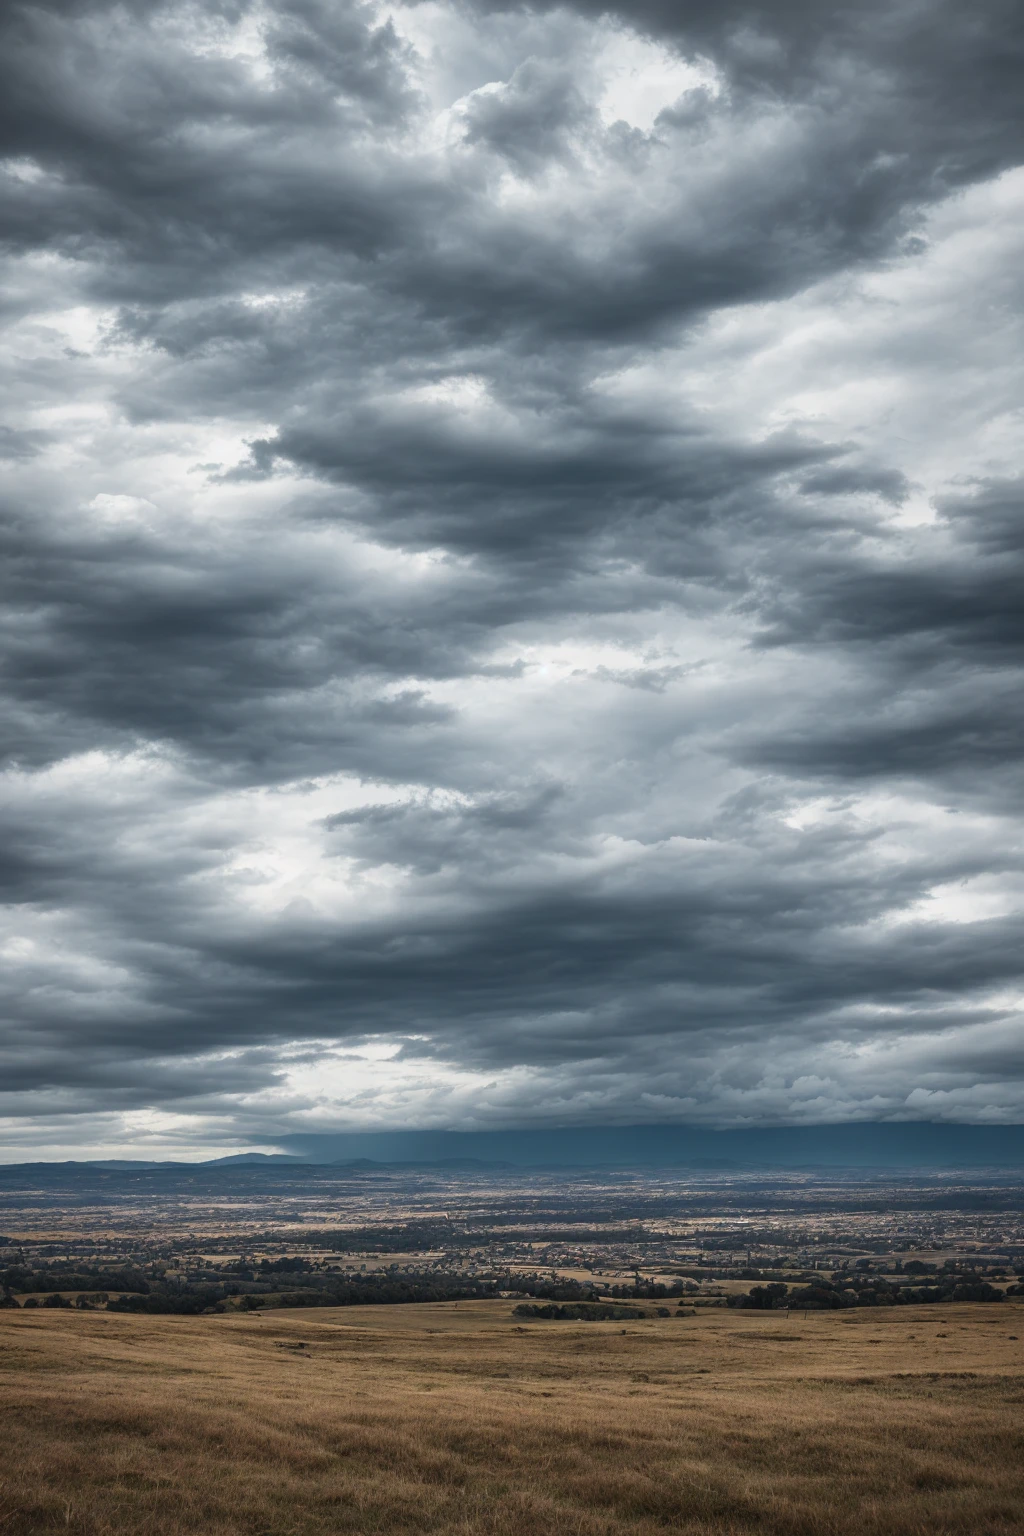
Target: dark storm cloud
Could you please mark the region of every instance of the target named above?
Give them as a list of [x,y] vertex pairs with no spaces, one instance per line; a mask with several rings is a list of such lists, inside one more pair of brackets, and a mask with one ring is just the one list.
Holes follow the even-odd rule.
[[[939,537],[923,537],[912,562],[897,541],[887,540],[869,552],[843,551],[843,557],[809,562],[800,573],[799,584],[768,634],[774,642],[906,642],[929,641],[928,660],[934,664],[946,647],[952,660],[965,660],[965,651],[996,666],[1017,666],[1022,658],[1024,619],[1018,599],[1024,577],[1024,485],[997,482],[979,486],[972,493],[940,502]],[[828,491],[860,489],[864,483],[858,473],[847,478],[842,470],[827,469],[811,478],[820,486],[823,481]]]
[[[849,700],[842,716],[803,722],[791,732],[780,731],[753,751],[756,759],[791,771],[855,777],[895,774],[974,781],[975,794],[987,787],[976,775],[986,769],[1014,770],[1024,748],[1024,625],[1019,597],[1024,581],[1024,492],[1020,483],[992,483],[940,504],[940,526],[909,551],[889,540],[867,550],[817,551],[817,558],[787,566],[773,602],[762,601],[762,644],[836,647],[857,665],[865,676],[858,701]],[[1011,787],[1000,779],[993,788],[1003,798]]]
[[[364,280],[368,261],[378,302],[407,304],[409,324],[439,326],[449,342],[508,344],[518,336],[625,337],[714,305],[798,287],[824,272],[885,248],[921,204],[968,176],[990,174],[1019,159],[1022,129],[1019,93],[1010,90],[1015,36],[1010,8],[991,6],[958,18],[955,10],[815,11],[816,26],[784,9],[758,14],[683,12],[668,32],[681,47],[706,50],[728,79],[750,55],[729,95],[698,94],[698,135],[667,116],[652,136],[602,131],[564,70],[527,58],[498,93],[471,98],[462,122],[463,138],[486,153],[443,175],[418,148],[395,152],[410,100],[401,67],[407,51],[367,7],[281,7],[266,32],[265,55],[274,89],[253,81],[241,63],[196,51],[217,12],[141,10],[126,29],[115,10],[30,6],[9,11],[5,134],[11,155],[32,155],[53,175],[11,193],[8,227],[17,243],[98,259],[86,279],[115,302],[137,301],[150,324],[176,323],[162,312],[172,300],[213,301],[260,277]],[[589,128],[610,168],[632,176],[679,148],[690,163],[664,178],[662,207],[613,225],[598,198],[595,219],[512,221],[485,195],[505,160],[538,172],[560,163],[574,170]],[[326,298],[334,328],[361,325],[329,291]],[[640,9],[633,19],[662,27],[667,17]],[[811,79],[800,64],[810,49],[821,58]],[[723,154],[722,136],[736,135],[738,153]],[[786,117],[779,92],[795,98]]]
[[1024,147],[1019,7],[875,6],[398,7],[310,3],[159,8],[68,1],[5,12],[0,123],[12,382],[5,393],[3,858],[5,1114],[36,1116],[41,1140],[153,1135],[122,1115],[161,1109],[166,1133],[250,1138],[356,1123],[1019,1116],[1024,1101],[1009,1039],[1019,984],[1020,484],[1010,445],[1021,294],[1007,208]]

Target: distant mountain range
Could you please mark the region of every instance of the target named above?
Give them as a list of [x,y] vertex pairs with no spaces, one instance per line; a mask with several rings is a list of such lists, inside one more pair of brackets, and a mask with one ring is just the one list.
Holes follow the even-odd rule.
[[204,1161],[203,1166],[309,1164],[373,1169],[390,1167],[397,1168],[428,1167],[443,1169],[485,1169],[502,1170],[518,1166],[503,1160],[486,1160],[470,1157],[455,1157],[432,1160],[415,1159],[407,1160],[359,1158],[326,1158],[293,1154],[269,1154],[255,1152],[237,1154]]
[[740,1171],[757,1169],[1024,1167],[1024,1125],[987,1126],[914,1122],[861,1123],[716,1130],[680,1125],[621,1126],[464,1132],[407,1131],[295,1136],[281,1139],[282,1148],[311,1162],[342,1162],[362,1158],[386,1162],[444,1162],[452,1159],[506,1162],[521,1167],[683,1167]]
[[1024,1125],[987,1126],[909,1122],[862,1123],[712,1131],[690,1126],[625,1126],[466,1132],[444,1131],[406,1131],[299,1135],[280,1139],[284,1152],[243,1152],[210,1159],[198,1164],[123,1159],[87,1160],[61,1165],[115,1171],[201,1167],[211,1168],[334,1165],[356,1169],[432,1167],[441,1171],[498,1171],[516,1168],[687,1168],[742,1172],[763,1169],[899,1169],[1024,1168]]
[[220,1168],[337,1167],[355,1171],[433,1169],[440,1171],[498,1171],[515,1169],[516,1165],[503,1161],[489,1161],[473,1158],[450,1158],[430,1161],[416,1160],[376,1160],[367,1158],[329,1159],[288,1154],[272,1154],[248,1152],[211,1159],[183,1161],[173,1160],[153,1161],[122,1159],[71,1160],[52,1162],[0,1163],[0,1168],[42,1168],[85,1169],[115,1172],[135,1172],[157,1170],[187,1170]]

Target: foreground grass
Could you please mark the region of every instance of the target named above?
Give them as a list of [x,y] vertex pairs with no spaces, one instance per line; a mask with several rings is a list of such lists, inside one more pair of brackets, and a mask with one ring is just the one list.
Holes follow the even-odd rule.
[[633,1324],[515,1324],[508,1302],[187,1319],[60,1313],[0,1313],[0,1536],[58,1532],[87,1536],[407,1536],[652,1536],[667,1529],[702,1536],[760,1532],[780,1536],[974,1536],[1024,1530],[1024,1309],[1012,1305],[880,1310],[807,1318],[727,1313]]

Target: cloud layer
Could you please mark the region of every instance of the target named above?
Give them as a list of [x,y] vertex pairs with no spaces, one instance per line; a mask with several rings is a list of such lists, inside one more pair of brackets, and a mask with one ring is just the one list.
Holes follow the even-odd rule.
[[57,0],[8,8],[3,49],[6,375],[3,437],[3,1049],[0,1096],[8,1154],[247,1145],[324,1129],[687,1121],[711,1126],[902,1118],[1019,1122],[1024,1116],[1021,1003],[1022,506],[1024,146],[1020,7],[635,5],[508,8],[472,3],[142,5]]

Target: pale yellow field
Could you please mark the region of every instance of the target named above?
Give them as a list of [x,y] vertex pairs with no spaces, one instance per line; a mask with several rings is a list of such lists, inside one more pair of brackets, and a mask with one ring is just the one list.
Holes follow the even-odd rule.
[[0,1312],[0,1536],[56,1531],[86,1536],[302,1536],[451,1533],[459,1536],[638,1536],[764,1532],[780,1536],[987,1536],[1024,1530],[1024,1309],[1017,1304],[883,1309],[795,1317],[713,1310],[689,1317],[631,1324],[517,1323],[506,1301],[287,1312],[178,1319],[95,1313]]

